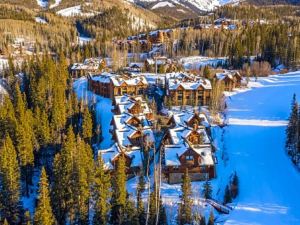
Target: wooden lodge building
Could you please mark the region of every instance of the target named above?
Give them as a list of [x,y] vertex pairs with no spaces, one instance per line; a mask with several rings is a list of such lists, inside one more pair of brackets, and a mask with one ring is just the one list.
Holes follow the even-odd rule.
[[215,164],[216,160],[214,154],[214,149],[211,143],[210,137],[207,133],[209,125],[206,115],[202,113],[187,111],[181,112],[174,112],[168,123],[171,127],[165,134],[161,143],[160,150],[163,156],[163,171],[165,180],[170,183],[178,183],[182,181],[182,176],[187,168],[192,181],[197,181],[211,179],[216,177]]
[[104,97],[114,99],[115,96],[121,96],[126,94],[135,96],[138,95],[144,95],[148,87],[148,83],[144,76],[128,75],[119,75],[107,73],[103,73],[96,76],[88,76],[88,89],[92,91],[96,94],[100,95]]
[[172,100],[172,105],[184,105],[205,106],[209,105],[211,97],[211,93],[212,89],[211,82],[207,79],[200,77],[183,73],[173,73],[167,78],[166,87],[166,91],[168,98]]
[[102,157],[102,158],[104,162],[104,169],[113,172],[116,168],[117,163],[118,165],[118,160],[122,157],[124,157],[125,161],[126,173],[129,179],[139,173],[142,167],[142,157],[141,153],[139,149],[131,149],[130,151],[126,151],[116,143],[113,145],[108,149],[98,151],[98,157]]
[[222,73],[216,73],[215,78],[218,81],[216,82],[221,82],[224,86],[224,90],[227,91],[233,91],[233,89],[238,88],[240,88],[242,85],[242,76],[238,73],[240,72],[234,71],[225,71]]
[[164,160],[163,171],[165,178],[167,182],[172,184],[181,182],[183,175],[187,168],[190,177],[192,181],[198,181],[212,179],[216,177],[215,164],[214,158],[212,154],[211,145],[191,145],[185,142],[185,143],[178,145],[164,145]]
[[83,63],[75,63],[70,67],[69,72],[71,73],[72,77],[76,78],[78,77],[85,76],[89,74],[93,74],[101,72],[102,69],[106,67],[106,63],[104,59],[100,58],[87,58],[89,59],[85,59]]
[[113,146],[108,149],[103,150],[99,150],[98,155],[101,155],[105,163],[105,168],[108,170],[113,171],[120,157],[124,157],[127,170],[127,174],[129,178],[139,173],[142,167],[143,157],[143,152],[145,148],[153,149],[155,142],[154,134],[152,130],[152,124],[151,120],[153,116],[151,110],[141,96],[135,97],[127,95],[122,96],[116,96],[113,101],[114,105],[114,115],[111,124],[110,132],[115,142]]

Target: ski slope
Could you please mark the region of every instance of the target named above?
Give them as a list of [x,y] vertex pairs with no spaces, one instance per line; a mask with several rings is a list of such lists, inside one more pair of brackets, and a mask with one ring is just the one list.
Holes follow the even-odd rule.
[[223,224],[230,225],[293,225],[300,224],[300,212],[299,208],[300,196],[299,192],[300,188],[300,172],[293,166],[284,149],[286,124],[290,111],[290,105],[292,96],[295,92],[300,101],[300,72],[296,72],[283,75],[276,75],[260,79],[256,82],[252,82],[249,84],[256,87],[250,90],[233,95],[228,98],[228,109],[227,116],[229,126],[224,129],[223,141],[221,141],[221,129],[217,128],[215,130],[216,143],[220,149],[218,154],[221,154],[225,147],[228,160],[224,166],[224,162],[220,162],[218,166],[219,177],[216,182],[221,182],[222,178],[226,178],[230,172],[236,171],[240,180],[240,192],[235,204],[235,208],[228,216]]

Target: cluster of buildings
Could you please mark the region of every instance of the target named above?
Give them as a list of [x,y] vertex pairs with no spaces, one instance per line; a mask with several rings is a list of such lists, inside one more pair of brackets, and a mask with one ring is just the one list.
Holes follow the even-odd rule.
[[[145,151],[152,154],[156,151],[159,151],[162,157],[162,167],[163,179],[169,183],[176,183],[181,182],[183,173],[188,169],[192,181],[207,180],[216,177],[216,172],[215,165],[217,161],[214,153],[215,149],[210,138],[210,124],[208,119],[205,114],[189,110],[175,111],[169,110],[168,123],[168,129],[165,129],[163,137],[158,142],[157,134],[153,128],[155,118],[152,110],[147,103],[144,98],[150,85],[147,80],[147,77],[140,74],[132,74],[134,75],[122,74],[102,73],[102,74],[88,77],[88,86],[89,90],[104,97],[112,99],[113,105],[113,117],[111,123],[111,132],[115,143],[108,149],[99,150],[98,153],[103,158],[106,170],[113,170],[121,156],[125,158],[128,177],[136,176],[145,165]],[[163,86],[165,95],[172,101],[172,105],[190,105],[205,106],[209,105],[213,87],[210,80],[194,75],[186,73],[170,73],[161,78],[164,82]],[[242,80],[240,74],[229,71],[225,71],[222,73],[217,73],[213,79],[217,79],[217,82],[223,82],[227,91],[239,87]]]
[[93,74],[101,72],[103,68],[105,68],[107,65],[105,59],[101,58],[87,58],[89,59],[85,59],[83,63],[75,63],[71,65],[70,70],[72,77],[78,77],[85,76],[91,73]]
[[154,133],[152,129],[153,115],[152,110],[141,96],[131,96],[126,94],[121,96],[116,96],[114,99],[114,115],[111,124],[111,131],[115,144],[108,149],[98,151],[98,153],[103,158],[106,169],[111,170],[115,168],[116,164],[120,157],[124,157],[128,176],[130,177],[136,175],[142,169],[145,150],[149,151],[154,148],[155,140]]
[[209,135],[210,131],[209,122],[205,114],[192,111],[182,111],[173,113],[169,120],[169,127],[162,140],[160,149],[163,156],[163,171],[165,180],[169,183],[176,183],[181,182],[183,174],[188,170],[191,181],[208,180],[216,177],[215,165],[217,162],[214,153],[214,149],[211,143],[211,140]]

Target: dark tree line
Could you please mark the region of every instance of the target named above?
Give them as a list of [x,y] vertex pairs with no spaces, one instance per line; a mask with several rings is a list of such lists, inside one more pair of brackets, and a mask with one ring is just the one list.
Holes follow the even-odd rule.
[[291,111],[287,128],[286,129],[286,142],[285,147],[288,154],[291,158],[294,164],[298,166],[299,166],[300,158],[300,110],[298,102],[297,103],[296,95],[294,94],[291,105]]

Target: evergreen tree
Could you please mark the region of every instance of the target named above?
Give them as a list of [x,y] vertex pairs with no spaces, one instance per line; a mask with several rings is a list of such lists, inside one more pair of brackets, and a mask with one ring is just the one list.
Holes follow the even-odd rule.
[[238,194],[239,190],[239,180],[237,175],[236,172],[235,172],[232,179],[230,191],[231,192],[231,196],[234,198],[236,198]]
[[5,217],[3,225],[9,225],[9,224],[6,218]]
[[93,133],[93,125],[92,116],[90,112],[88,107],[86,106],[84,110],[83,117],[82,131],[82,135],[85,141],[89,143],[91,142],[91,140]]
[[200,221],[199,225],[206,225],[206,223],[205,216],[201,215],[200,220]]
[[226,185],[224,197],[224,204],[231,203],[232,201],[231,193],[229,189],[228,185]]
[[211,210],[209,218],[208,223],[207,225],[214,225],[215,224],[214,221],[214,215],[213,210]]
[[291,156],[294,162],[296,162],[297,147],[299,135],[298,123],[299,114],[298,116],[299,111],[299,107],[296,100],[296,96],[294,93],[291,105],[291,112],[288,125],[286,129],[286,149],[287,153]]
[[20,172],[17,159],[17,155],[13,144],[11,139],[9,135],[7,134],[4,140],[3,146],[1,147],[0,154],[0,184],[1,182],[0,189],[0,213],[2,217],[8,219],[9,223],[16,224],[19,222],[20,218]]
[[29,211],[27,211],[29,210],[25,211],[23,218],[22,225],[31,225],[32,224],[31,221],[31,216]]
[[206,181],[203,185],[203,193],[202,193],[204,197],[204,198],[209,199],[212,197],[212,189],[211,185],[209,181]]
[[40,146],[45,146],[49,143],[51,138],[50,131],[50,126],[47,113],[43,109],[42,112],[38,106],[35,111],[34,126],[34,128],[37,140]]
[[212,78],[211,77],[211,72],[208,66],[205,66],[203,72],[203,76],[208,79]]
[[4,99],[3,103],[1,104],[0,111],[0,138],[4,138],[4,137],[7,132],[14,141],[15,138],[15,132],[17,121],[15,116],[15,112],[14,107],[11,100],[8,96],[5,96]]
[[146,215],[144,207],[144,204],[142,200],[142,193],[144,192],[145,188],[145,182],[144,177],[142,172],[139,178],[139,181],[137,189],[137,212],[139,219],[139,223],[141,224],[145,224],[146,220]]
[[21,168],[21,172],[22,178],[25,182],[26,190],[26,195],[29,196],[29,186],[32,181],[32,172],[34,160],[34,150],[35,138],[33,128],[33,119],[31,110],[26,109],[26,104],[24,100],[25,99],[20,90],[19,86],[17,84],[15,87],[14,99],[16,115],[17,119],[16,133],[16,137],[18,157]]
[[187,168],[186,171],[184,174],[183,178],[183,182],[181,186],[182,195],[180,196],[181,202],[179,206],[178,213],[178,223],[181,225],[187,224],[191,224],[192,222],[192,198],[191,181],[188,172]]
[[108,220],[108,214],[110,207],[109,200],[111,196],[111,190],[110,175],[104,171],[104,165],[101,155],[100,157],[99,155],[97,164],[95,166],[95,175],[93,193],[93,198],[95,202],[95,213],[93,219],[93,225],[98,225],[107,224]]
[[35,211],[34,220],[35,225],[54,225],[55,221],[50,202],[49,190],[49,186],[47,176],[45,170],[43,166],[39,183],[39,194],[37,206]]
[[74,210],[74,202],[72,189],[72,185],[74,185],[74,181],[72,175],[75,163],[75,150],[76,146],[75,137],[72,127],[69,127],[67,134],[67,137],[63,144],[61,152],[55,156],[54,161],[54,173],[53,175],[54,179],[52,193],[52,198],[51,200],[53,207],[52,207],[59,224],[64,224],[68,216],[69,217],[75,217],[71,212],[72,207]]
[[159,205],[160,203],[159,214],[159,219],[158,224],[161,225],[167,225],[167,218],[165,206],[163,204],[161,199],[160,198],[160,202]]
[[114,171],[114,175],[112,183],[112,189],[113,191],[112,198],[111,223],[114,224],[121,224],[125,221],[125,217],[126,197],[127,193],[126,192],[126,183],[125,160],[124,156],[120,156],[118,160],[116,167],[116,170]]

